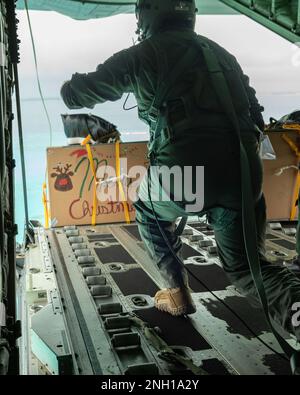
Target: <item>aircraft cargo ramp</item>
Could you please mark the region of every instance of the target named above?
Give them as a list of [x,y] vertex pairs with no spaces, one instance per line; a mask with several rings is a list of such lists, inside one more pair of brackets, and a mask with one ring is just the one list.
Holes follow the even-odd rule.
[[[160,286],[160,278],[155,267],[146,253],[136,225],[102,225],[94,227],[70,227],[48,230],[39,227],[35,228],[36,244],[30,245],[25,262],[26,274],[23,286],[26,290],[26,296],[20,304],[27,317],[23,322],[23,333],[30,333],[27,339],[23,339],[23,349],[32,349],[30,360],[22,358],[22,374],[163,374],[206,373],[215,375],[250,374],[269,375],[290,373],[289,363],[281,353],[275,339],[269,330],[261,311],[253,308],[229,283],[220,266],[212,229],[204,222],[193,222],[187,226],[182,237],[184,243],[183,254],[186,264],[195,277],[190,276],[190,285],[193,291],[193,298],[197,306],[197,312],[189,317],[175,318],[156,310],[153,305],[153,297]],[[293,224],[271,224],[267,237],[268,257],[276,263],[283,264],[294,256],[295,229]],[[166,352],[166,348],[156,346],[165,342],[176,356]],[[297,341],[291,338],[290,342],[294,347]],[[145,324],[152,334],[145,330]]]

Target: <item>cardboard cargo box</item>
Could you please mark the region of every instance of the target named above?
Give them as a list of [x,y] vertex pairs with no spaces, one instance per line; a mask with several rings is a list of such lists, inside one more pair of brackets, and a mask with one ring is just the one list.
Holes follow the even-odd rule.
[[[266,198],[267,206],[267,216],[269,220],[290,220],[293,205],[295,206],[297,200],[296,185],[297,176],[298,172],[296,168],[298,161],[296,154],[289,145],[282,137],[282,133],[276,132],[267,132],[273,146],[276,156],[276,160],[264,160],[264,183],[263,187]],[[295,131],[287,131],[284,133],[300,150],[300,135]],[[280,175],[275,175],[280,173]],[[296,217],[292,219],[297,219]]]
[[[48,177],[50,200],[50,212],[53,226],[78,225],[88,225],[92,223],[94,178],[90,166],[86,149],[80,146],[72,146],[68,147],[52,148],[47,149]],[[268,133],[276,154],[276,160],[264,160],[264,183],[263,187],[267,203],[267,215],[269,220],[289,220],[293,206],[296,202],[294,198],[297,174],[297,170],[293,167],[297,165],[297,156],[282,137],[282,133],[272,132]],[[116,194],[113,187],[117,184],[112,183],[112,187],[107,188],[106,198],[98,200],[96,223],[116,223],[125,221],[124,203],[121,201],[118,188]],[[120,159],[127,159],[127,170],[121,165],[121,175],[126,176],[124,182],[138,185],[134,175],[130,178],[130,173],[133,167],[141,165],[145,172],[148,165],[147,152],[147,142],[140,143],[126,143],[120,144]],[[100,144],[92,147],[95,165],[98,170],[100,182],[108,178],[113,178],[114,174],[104,174],[107,168],[116,169],[116,144]],[[290,139],[300,148],[300,136],[295,132],[286,132]],[[135,220],[135,211],[132,202],[129,198],[128,205],[131,220]],[[286,168],[279,176],[275,174],[282,168]]]
[[[86,148],[79,146],[69,146],[69,147],[47,148],[47,160],[50,212],[52,226],[81,225],[90,225],[92,221],[94,187],[95,183]],[[96,224],[125,222],[125,212],[124,207],[116,179],[116,144],[100,144],[91,147],[98,178],[97,193],[102,198],[97,202],[96,219]],[[121,176],[125,191],[127,186],[132,187],[131,191],[135,189],[143,175],[135,172],[139,170],[145,173],[148,165],[147,152],[147,143],[143,142],[136,143],[120,143]],[[128,199],[128,207],[131,221],[135,220],[135,212],[132,201]]]

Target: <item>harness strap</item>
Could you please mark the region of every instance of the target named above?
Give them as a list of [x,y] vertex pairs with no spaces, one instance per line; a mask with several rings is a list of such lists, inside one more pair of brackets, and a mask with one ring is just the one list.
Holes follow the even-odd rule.
[[[299,199],[300,187],[300,169],[299,167],[295,185],[295,186],[293,194],[293,203],[291,212],[291,216],[290,218],[292,221],[295,220],[297,212],[297,205],[300,213],[300,203]],[[297,203],[297,199],[298,201],[298,206]],[[300,166],[300,163],[299,164]]]
[[172,348],[158,335],[156,331],[152,328],[145,322],[132,313],[128,318],[132,326],[140,329],[146,338],[151,344],[159,353],[159,357],[164,360],[175,365],[184,366],[191,371],[194,375],[208,375],[210,374],[201,367],[202,366],[197,366],[193,361],[187,357],[181,355]]
[[[298,171],[297,175],[293,194],[292,207],[291,211],[290,220],[294,220],[296,216],[297,209],[297,205],[296,203],[299,196],[300,186],[300,167],[299,169],[300,163],[300,151],[296,144],[292,141],[288,135],[284,133],[282,136],[283,139],[290,147],[295,153],[299,162],[298,163]],[[299,134],[300,132],[300,127],[299,129],[295,129]],[[299,206],[299,201],[298,203],[298,208]]]
[[91,138],[92,138],[90,134],[86,137],[86,139],[80,144],[86,148],[90,165],[94,180],[93,197],[92,218],[91,225],[94,226],[96,225],[97,211],[98,200],[97,199],[97,185],[98,181],[97,179],[96,172],[93,155],[92,152],[90,145]]
[[120,141],[118,140],[115,145],[116,166],[116,171],[117,181],[121,195],[122,201],[124,208],[125,217],[127,224],[131,223],[130,217],[129,208],[124,189],[121,177],[121,173],[120,156]]
[[[94,160],[90,144],[91,139],[91,135],[88,135],[85,140],[81,144],[86,148],[90,165],[94,180],[93,199],[92,220],[91,225],[94,226],[96,225],[97,213],[97,206],[98,202],[97,195],[97,188],[98,182]],[[120,155],[120,141],[117,141],[115,145],[116,166],[117,180],[119,190],[121,194],[123,206],[124,207],[125,217],[127,224],[130,224],[130,216],[128,204],[124,190],[121,178]]]
[[[197,54],[193,46],[190,46],[184,55],[175,66],[171,72],[168,71],[168,75],[163,75],[161,76],[159,85],[151,106],[149,110],[147,111],[146,116],[150,123],[150,127],[151,139],[155,139],[160,132],[167,126],[166,119],[167,104],[168,96],[171,90],[185,70],[187,65],[191,63],[195,59]],[[152,150],[150,146],[150,154]]]
[[49,229],[50,217],[49,209],[48,205],[47,190],[47,186],[46,182],[44,182],[42,188],[42,199],[44,210],[45,225],[45,229]]
[[181,236],[182,235],[185,228],[187,224],[188,220],[188,216],[183,216],[185,217],[182,217],[175,231],[175,235],[177,236]]
[[295,153],[298,159],[299,158],[300,160],[300,149],[298,147],[287,134],[283,133],[285,134],[282,134],[282,137],[285,142],[287,142],[287,143],[290,147]]
[[291,124],[287,124],[283,125],[283,129],[294,130],[298,132],[300,135],[300,123],[295,123]]
[[292,371],[293,374],[296,374],[299,366],[300,353],[293,348],[277,331],[273,325],[270,314],[268,301],[263,281],[260,261],[258,253],[257,238],[252,236],[257,234],[256,230],[255,213],[252,187],[251,184],[251,175],[249,162],[247,154],[242,142],[239,122],[235,111],[227,81],[222,70],[218,60],[214,52],[208,44],[204,44],[197,38],[196,43],[201,49],[204,55],[214,88],[225,111],[228,117],[231,121],[240,144],[241,187],[242,191],[242,205],[243,233],[247,257],[254,283],[258,293],[265,316],[273,333],[283,350],[290,359]]

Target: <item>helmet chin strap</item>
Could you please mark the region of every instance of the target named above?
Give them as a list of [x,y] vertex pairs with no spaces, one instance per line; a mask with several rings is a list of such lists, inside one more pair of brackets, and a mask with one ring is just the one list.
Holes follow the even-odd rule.
[[135,33],[136,33],[138,37],[138,41],[140,42],[144,41],[147,37],[146,32],[143,32],[142,28],[140,26],[139,20],[137,23],[137,29]]
[[139,42],[143,41],[142,36],[142,31],[140,27],[138,26],[136,31],[135,32],[135,33],[138,37],[138,39],[137,39]]
[[140,20],[141,16],[139,12],[138,13],[139,8],[138,6],[139,2],[137,0],[135,12],[137,20],[137,28],[136,32],[135,32],[138,37],[138,41],[140,42],[143,41],[144,37],[143,38],[144,34],[142,32]]

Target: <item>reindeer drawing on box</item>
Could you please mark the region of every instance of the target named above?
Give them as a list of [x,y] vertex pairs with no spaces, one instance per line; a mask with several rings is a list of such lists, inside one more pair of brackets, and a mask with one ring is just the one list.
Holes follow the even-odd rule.
[[52,178],[56,178],[54,188],[59,191],[61,192],[65,192],[69,191],[73,189],[73,184],[71,178],[74,174],[70,169],[72,166],[71,164],[67,164],[67,165],[63,167],[58,165],[57,167],[53,168],[56,172],[57,173],[52,173],[51,176]]

